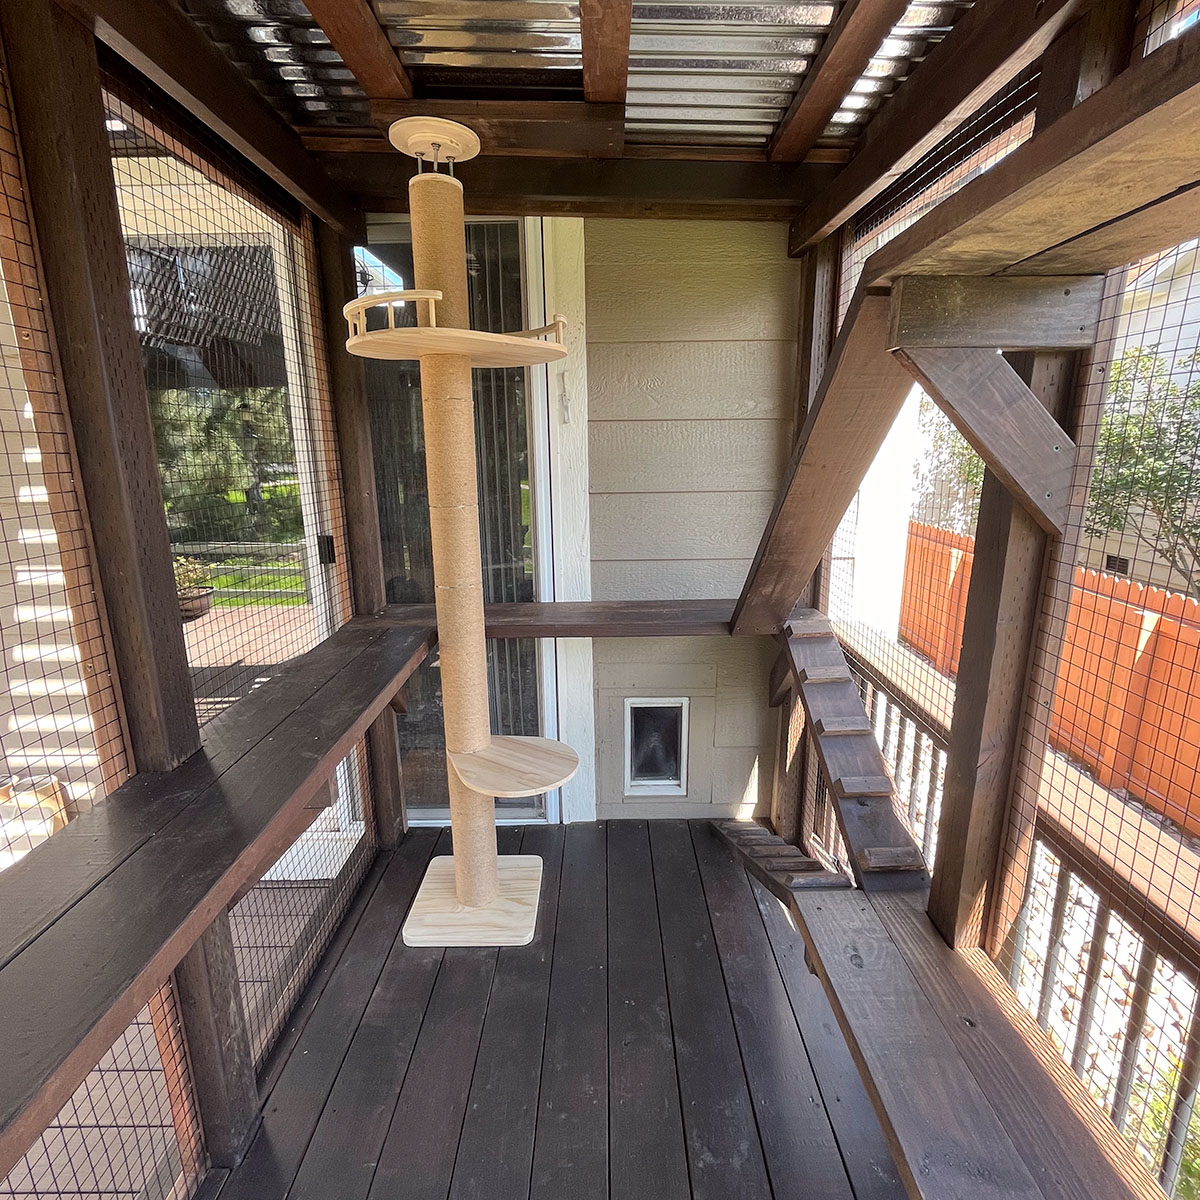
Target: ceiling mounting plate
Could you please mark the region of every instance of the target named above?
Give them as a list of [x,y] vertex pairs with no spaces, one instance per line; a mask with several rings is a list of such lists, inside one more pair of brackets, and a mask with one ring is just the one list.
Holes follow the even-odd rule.
[[430,163],[452,159],[457,163],[476,157],[480,150],[480,139],[472,130],[461,124],[444,118],[413,116],[394,121],[388,129],[389,142],[398,150],[413,157],[421,158]]

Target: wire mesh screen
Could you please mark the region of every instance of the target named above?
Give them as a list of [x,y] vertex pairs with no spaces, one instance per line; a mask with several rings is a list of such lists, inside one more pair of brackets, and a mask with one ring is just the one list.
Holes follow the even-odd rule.
[[230,922],[248,1031],[255,1063],[261,1067],[355,894],[375,855],[370,782],[363,743],[337,767],[325,797],[328,803],[305,832],[230,912]]
[[994,165],[1032,136],[1039,75],[1035,65],[1016,77],[907,170],[856,217],[849,253],[844,256],[839,289],[839,322],[844,316],[865,262],[870,255],[954,193]]
[[87,521],[80,494],[73,439],[58,387],[7,91],[0,80],[0,439],[3,447],[0,462],[0,644],[4,648],[0,692],[0,869],[6,868],[119,783],[127,775],[122,714],[114,691]]
[[[481,542],[485,602],[531,601],[535,598],[526,369],[513,368],[473,371]],[[390,603],[429,603],[434,597],[419,374],[415,363],[366,361],[387,592]],[[468,288],[473,328],[503,332],[525,325],[520,224],[513,220],[467,222]],[[448,809],[439,669],[435,657],[420,666],[406,689],[407,712],[397,719],[409,814],[434,818]],[[500,639],[487,641],[491,721],[495,732],[518,735],[541,734],[537,649],[533,639]],[[412,250],[406,227],[387,226],[357,253],[361,287],[392,290],[413,284]],[[544,798],[498,799],[496,807],[506,815],[539,816],[544,812]],[[416,322],[412,306],[405,305],[397,319]]]
[[1143,0],[1139,14],[1138,33],[1143,53],[1148,54],[1200,22],[1200,0]]
[[1051,558],[989,948],[1022,997],[1170,1193],[1200,1197],[1200,1128],[1193,1116],[1199,1066],[1195,991],[1200,977],[1200,678],[1200,273],[1195,239],[1109,276],[1096,351],[1082,367],[1077,424],[1081,461],[1064,539]]
[[182,1200],[195,1193],[206,1165],[195,1100],[172,986],[163,987],[107,1052],[14,1169],[0,1183],[0,1199],[9,1200]]
[[310,228],[263,202],[234,169],[195,141],[160,100],[146,101],[140,88],[110,75],[106,80],[108,129],[131,283],[133,311],[142,351],[193,686],[202,723],[251,690],[264,669],[307,650],[334,630],[347,610],[348,580],[336,457]]

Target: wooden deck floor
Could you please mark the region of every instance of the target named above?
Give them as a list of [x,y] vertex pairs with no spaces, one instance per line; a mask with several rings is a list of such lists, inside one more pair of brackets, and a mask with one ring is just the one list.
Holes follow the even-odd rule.
[[614,821],[600,824],[501,830],[502,851],[542,854],[546,874],[537,936],[531,947],[496,950],[408,949],[397,934],[431,852],[447,852],[446,835],[420,829],[376,869],[289,1025],[266,1084],[263,1124],[245,1159],[220,1188],[220,1200],[644,1200],[783,1198],[897,1200],[904,1195],[873,1111],[820,986],[804,966],[801,941],[780,905],[751,880],[705,823]]

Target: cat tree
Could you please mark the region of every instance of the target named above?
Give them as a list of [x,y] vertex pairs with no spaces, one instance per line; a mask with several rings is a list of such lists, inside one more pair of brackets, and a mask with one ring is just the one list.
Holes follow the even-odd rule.
[[[578,768],[578,756],[567,745],[542,737],[493,736],[489,718],[471,370],[476,367],[534,366],[565,357],[562,318],[541,329],[501,335],[469,329],[463,190],[452,169],[479,152],[478,136],[464,126],[443,119],[414,117],[394,122],[388,133],[393,146],[419,161],[409,186],[415,288],[360,297],[343,308],[349,325],[348,351],[362,357],[419,361],[453,848],[453,855],[433,859],[402,931],[406,945],[491,946],[528,944],[534,934],[543,863],[537,855],[498,856],[493,798],[537,795],[567,783]],[[417,303],[418,327],[397,327],[396,306]]]

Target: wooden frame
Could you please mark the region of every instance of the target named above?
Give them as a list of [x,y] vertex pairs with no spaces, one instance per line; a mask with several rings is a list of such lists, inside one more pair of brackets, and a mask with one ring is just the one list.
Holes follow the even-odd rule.
[[587,101],[624,105],[626,97],[633,0],[580,0],[579,10],[584,94]]
[[413,96],[412,83],[397,53],[392,47],[367,0],[313,0],[307,7],[369,99],[407,99]]

